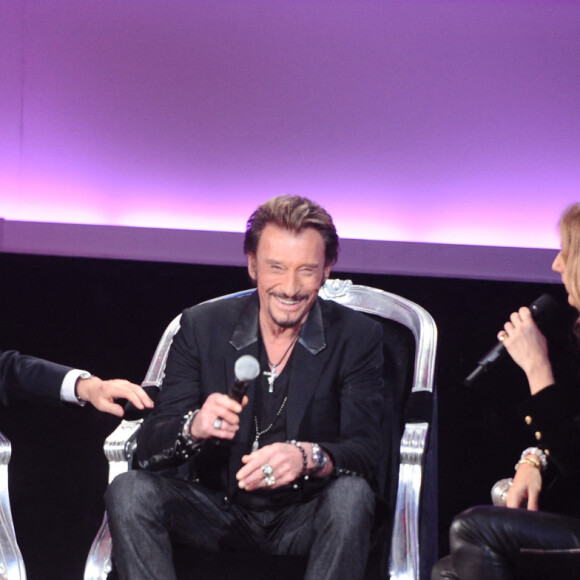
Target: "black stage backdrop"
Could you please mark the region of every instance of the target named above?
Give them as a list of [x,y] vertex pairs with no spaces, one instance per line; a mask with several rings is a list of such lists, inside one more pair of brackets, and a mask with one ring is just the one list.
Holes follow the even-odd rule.
[[[167,323],[186,306],[251,286],[244,268],[0,254],[0,348],[16,350],[88,370],[104,378],[122,377],[140,383],[147,369],[149,360]],[[495,343],[495,337],[510,312],[547,291],[565,303],[565,292],[559,285],[397,276],[349,274],[337,270],[333,276],[397,293],[422,305],[435,317],[439,331],[437,384],[439,395],[439,523],[435,527],[442,555],[447,549],[447,530],[453,514],[470,505],[489,502],[489,489],[495,480],[512,474],[514,462],[528,443],[516,405],[526,391],[523,375],[509,360],[475,387],[468,389],[461,384],[478,359]],[[107,467],[102,451],[103,440],[118,425],[118,419],[89,409],[21,405],[0,409],[0,428],[13,443],[9,475],[11,501],[16,530],[30,580],[57,580],[81,578],[86,555],[103,516],[102,495],[107,483]]]

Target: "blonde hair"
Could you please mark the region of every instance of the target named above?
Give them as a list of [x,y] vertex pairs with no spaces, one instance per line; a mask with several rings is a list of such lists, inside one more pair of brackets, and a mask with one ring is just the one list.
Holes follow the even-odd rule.
[[567,275],[568,285],[568,289],[572,297],[575,304],[580,305],[580,203],[574,203],[565,209],[560,218],[559,227],[561,241],[562,257],[564,261]]

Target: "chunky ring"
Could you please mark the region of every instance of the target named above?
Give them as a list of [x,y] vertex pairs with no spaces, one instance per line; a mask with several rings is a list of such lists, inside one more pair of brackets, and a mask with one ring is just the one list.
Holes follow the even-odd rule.
[[265,478],[266,480],[273,475],[274,470],[271,465],[267,463],[262,466],[262,470],[265,476]]
[[216,430],[220,430],[222,425],[222,418],[218,417],[214,420],[213,426]]
[[275,477],[273,475],[269,475],[264,477],[265,482],[268,487],[275,485],[276,481]]
[[508,337],[507,333],[504,331],[502,331],[498,338],[499,341],[502,342]]

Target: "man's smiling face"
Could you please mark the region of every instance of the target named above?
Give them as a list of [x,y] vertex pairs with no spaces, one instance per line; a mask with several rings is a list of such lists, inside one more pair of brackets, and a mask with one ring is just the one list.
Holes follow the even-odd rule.
[[268,224],[261,234],[255,255],[250,254],[248,258],[248,272],[256,283],[260,302],[260,321],[264,324],[270,325],[274,331],[299,326],[304,322],[317,297],[320,288],[330,273],[330,266],[325,266],[325,250],[323,238],[315,228],[307,228],[297,233]]

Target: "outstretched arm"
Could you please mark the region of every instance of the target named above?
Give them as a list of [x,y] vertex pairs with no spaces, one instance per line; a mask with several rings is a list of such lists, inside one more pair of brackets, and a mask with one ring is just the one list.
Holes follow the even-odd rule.
[[152,408],[153,402],[142,387],[123,379],[103,380],[96,376],[92,376],[88,378],[78,378],[75,390],[77,395],[80,400],[89,402],[97,409],[121,417],[125,414],[122,406],[114,401],[117,399],[124,399],[129,401],[139,409]]

